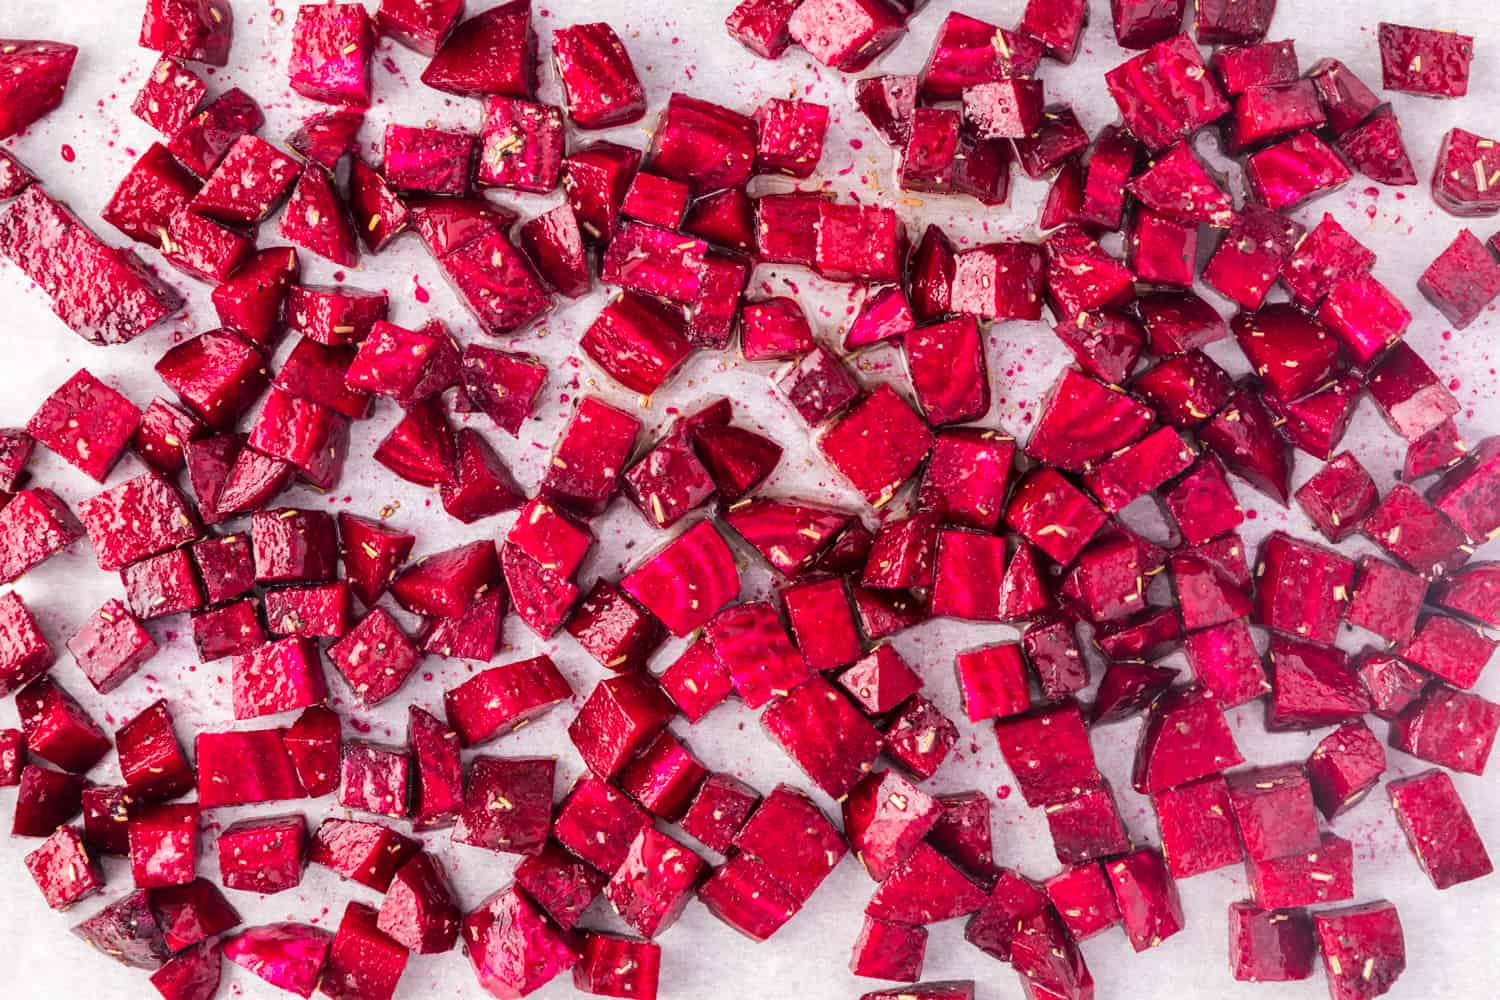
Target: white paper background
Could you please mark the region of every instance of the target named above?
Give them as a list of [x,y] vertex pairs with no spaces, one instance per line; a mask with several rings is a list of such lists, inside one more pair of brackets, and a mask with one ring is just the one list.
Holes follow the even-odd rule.
[[[649,5],[618,0],[537,0],[539,35],[570,21],[609,20],[625,38],[656,110],[676,88],[750,112],[766,97],[797,95],[831,104],[833,120],[820,173],[832,187],[868,198],[895,198],[888,153],[851,108],[847,83],[793,51],[777,64],[758,60],[728,40],[721,25],[731,0]],[[65,105],[10,146],[109,240],[120,241],[96,216],[130,163],[155,137],[128,107],[155,56],[135,47],[140,0],[6,0],[0,35],[68,40],[82,49]],[[855,862],[846,860],[796,919],[768,944],[755,947],[694,905],[663,939],[663,1000],[716,997],[745,992],[833,1000],[889,985],[848,975],[848,952],[872,885]],[[1438,894],[1420,874],[1379,791],[1333,826],[1356,843],[1358,897],[1396,900],[1406,925],[1410,966],[1394,997],[1493,997],[1500,883],[1492,878]],[[1461,227],[1433,208],[1424,186],[1398,193],[1357,181],[1301,213],[1310,223],[1329,210],[1381,256],[1375,273],[1405,298],[1417,317],[1408,339],[1455,387],[1467,440],[1500,429],[1493,351],[1494,314],[1449,339],[1443,319],[1416,294],[1415,278]],[[1271,37],[1295,37],[1304,68],[1321,56],[1339,56],[1372,85],[1380,82],[1374,27],[1382,18],[1479,34],[1470,97],[1447,104],[1392,94],[1419,174],[1428,176],[1442,131],[1457,124],[1491,136],[1500,130],[1500,54],[1492,39],[1493,7],[1481,1],[1366,0],[1358,5],[1284,1]],[[16,270],[1,266],[0,425],[22,425],[45,394],[83,364],[143,405],[163,389],[149,366],[171,342],[215,325],[204,288],[171,274],[192,296],[188,314],[122,349],[92,348],[62,327]],[[1180,884],[1189,927],[1158,950],[1136,957],[1116,930],[1083,945],[1102,1000],[1147,997],[1321,997],[1322,982],[1259,987],[1231,982],[1225,966],[1225,908],[1247,894],[1242,872],[1230,868]],[[0,941],[6,942],[7,997],[154,997],[143,977],[90,953],[66,929],[100,905],[92,899],[66,915],[49,912],[20,864],[38,840],[0,840]],[[707,393],[726,394],[788,449],[770,491],[847,501],[805,439],[797,420],[771,393],[764,367],[723,355],[698,357],[642,414],[655,427]],[[171,698],[181,734],[230,724],[223,664],[197,667],[184,617],[151,626],[164,648],[141,674],[104,700],[64,656],[54,674],[111,728],[162,695]],[[399,499],[393,523],[418,532],[418,553],[508,530],[509,515],[461,530],[425,495],[367,460],[397,415],[385,404],[355,431],[351,463],[335,496],[296,491],[289,502],[370,514]],[[597,291],[516,342],[554,365],[540,415],[516,441],[477,423],[531,489],[561,421],[581,389],[636,405],[574,356],[575,339],[605,298]],[[987,726],[972,728],[930,786],[941,792],[980,788],[992,796],[997,859],[1039,878],[1057,870],[1042,817],[996,792],[1012,783]],[[232,66],[214,75],[213,92],[238,84],[260,100],[270,120],[262,134],[278,141],[316,107],[286,89],[284,67],[295,3],[278,24],[273,0],[238,0]],[[1036,400],[1066,360],[1044,325],[1012,323],[991,330],[990,355],[997,404],[989,420],[1025,437]],[[406,240],[348,276],[352,284],[391,290],[394,320],[409,325],[439,315],[465,340],[480,337],[416,241]],[[362,138],[373,145],[388,121],[476,128],[478,106],[421,87],[422,58],[383,41],[374,72],[377,98]],[[82,543],[28,575],[19,587],[57,647],[117,586]],[[685,734],[703,761],[768,790],[779,780],[806,783],[736,702]],[[1073,67],[1043,66],[1049,100],[1072,100],[1090,133],[1117,117],[1102,88],[1101,73],[1124,58],[1111,37],[1106,4],[1097,0],[1084,51]],[[898,206],[912,228],[937,220],[964,239],[1030,235],[1044,185],[1017,178],[1011,206],[985,211],[971,201],[937,198]],[[374,893],[311,867],[298,891],[268,898],[229,893],[248,923],[298,919],[334,925],[350,897],[378,903]],[[1009,630],[935,622],[896,639],[896,646],[925,673],[929,692],[949,714],[961,719],[950,668],[954,650],[1015,635]],[[924,979],[975,978],[981,1000],[1021,997],[1016,974],[963,943],[960,920],[932,928]],[[466,663],[432,659],[384,711],[355,713],[375,739],[401,741],[407,702],[440,707],[441,693],[471,673]],[[753,291],[797,295],[824,335],[836,336],[858,295],[796,271],[761,270]],[[1135,838],[1157,840],[1149,805],[1128,789],[1135,724],[1100,730],[1093,744]],[[508,882],[514,859],[452,844],[439,832],[426,839],[450,869],[465,909]],[[596,526],[603,541],[583,576],[614,575],[662,540],[622,501]],[[475,996],[479,992],[462,956],[413,957],[400,995]],[[560,756],[560,792],[581,767],[564,734],[567,708],[484,752]],[[548,651],[584,694],[603,672],[566,637],[542,644],[511,617],[502,661]],[[1402,445],[1365,401],[1347,441],[1385,486],[1401,463]],[[1266,736],[1257,705],[1232,714],[1246,756],[1261,763],[1304,758],[1319,734]],[[933,0],[904,40],[871,71],[917,71],[950,1]],[[1478,824],[1500,850],[1500,790],[1482,778],[1454,776]],[[35,477],[75,504],[97,490],[95,484],[39,449]],[[1305,520],[1237,487],[1256,519],[1245,526],[1249,541],[1283,523],[1307,534]],[[1008,26],[1018,20],[1024,0],[959,4],[967,12]],[[858,360],[866,378],[902,378],[896,356],[881,350]],[[284,996],[228,965],[226,995]],[[107,862],[111,897],[130,887],[127,867]],[[644,146],[649,118],[610,137]],[[307,278],[327,281],[333,268],[304,254]],[[1391,751],[1393,772],[1413,773],[1425,765]],[[601,903],[585,923],[620,929]],[[1211,353],[1242,371],[1236,349],[1221,343]],[[210,829],[200,870],[217,873]],[[538,995],[558,998],[572,992],[566,976]],[[1500,698],[1500,677],[1493,670],[1478,690]],[[553,199],[507,199],[533,213]],[[764,592],[766,575],[748,572],[748,592]],[[118,781],[112,754],[95,780]],[[1298,484],[1317,467],[1299,453]],[[0,726],[15,725],[14,707],[0,705]],[[0,816],[11,812],[14,791],[0,792]],[[542,99],[561,96],[548,69]],[[138,470],[127,458],[110,482]],[[1496,223],[1480,219],[1477,234],[1487,239]],[[227,825],[239,812],[220,811],[211,820]],[[314,824],[326,811],[321,801],[307,810]],[[416,302],[417,286],[431,290],[430,305]],[[1351,649],[1374,639],[1349,633]]]

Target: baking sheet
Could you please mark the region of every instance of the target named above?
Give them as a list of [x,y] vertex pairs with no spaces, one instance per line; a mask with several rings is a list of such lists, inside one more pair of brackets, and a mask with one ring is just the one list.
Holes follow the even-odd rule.
[[[964,241],[1031,235],[1045,185],[1017,177],[1011,205],[989,211],[961,198],[908,198],[893,188],[889,152],[851,109],[849,82],[793,51],[776,64],[756,59],[728,39],[721,25],[731,0],[651,5],[614,0],[537,0],[538,34],[574,21],[609,20],[622,34],[646,85],[652,108],[645,122],[602,135],[644,146],[655,111],[678,89],[750,112],[765,98],[794,95],[830,104],[834,114],[819,175],[832,190],[895,204],[915,233],[934,220]],[[121,241],[97,216],[131,161],[156,138],[128,107],[156,56],[135,46],[140,0],[8,0],[0,14],[0,35],[70,41],[82,48],[65,105],[9,146],[108,240]],[[846,961],[872,884],[851,858],[841,864],[802,913],[770,942],[756,947],[694,905],[663,938],[662,1000],[753,994],[832,1000],[891,985],[849,976]],[[1407,932],[1410,968],[1392,997],[1493,997],[1500,883],[1490,878],[1438,894],[1421,875],[1379,791],[1332,826],[1356,845],[1358,900],[1386,897],[1399,904]],[[1417,317],[1408,339],[1451,383],[1464,408],[1458,425],[1470,442],[1499,429],[1493,312],[1457,334],[1415,292],[1416,277],[1462,226],[1434,209],[1424,186],[1399,192],[1356,181],[1299,213],[1310,225],[1328,210],[1381,256],[1374,273],[1403,296]],[[1429,174],[1441,133],[1456,124],[1490,136],[1500,131],[1500,52],[1490,3],[1387,0],[1329,4],[1283,0],[1271,37],[1295,37],[1304,68],[1322,56],[1339,57],[1370,83],[1380,79],[1374,27],[1383,18],[1479,35],[1470,97],[1442,103],[1391,94],[1420,175]],[[150,365],[171,342],[215,325],[204,286],[170,275],[190,296],[190,311],[125,348],[92,348],[65,329],[15,268],[0,267],[0,425],[22,425],[46,393],[84,364],[142,404],[163,390]],[[1233,983],[1225,967],[1225,907],[1248,893],[1237,867],[1179,883],[1189,926],[1158,949],[1137,957],[1116,930],[1083,944],[1101,998],[1322,997],[1321,972],[1310,983],[1266,986]],[[93,955],[65,930],[101,905],[92,899],[65,915],[47,910],[20,862],[39,841],[0,839],[0,939],[9,945],[7,997],[154,996],[143,976]],[[796,418],[770,391],[767,367],[723,355],[700,355],[639,414],[653,428],[709,393],[732,396],[741,421],[764,429],[788,449],[768,492],[852,504],[810,446]],[[171,698],[180,734],[231,725],[225,663],[198,665],[184,617],[150,626],[164,648],[138,676],[107,698],[97,696],[64,655],[54,673],[111,729],[159,697]],[[558,309],[541,328],[512,341],[554,366],[537,420],[515,441],[476,421],[529,491],[538,481],[546,453],[578,394],[593,391],[624,407],[639,402],[602,378],[575,352],[576,339],[607,297],[603,289]],[[418,533],[418,553],[508,531],[512,514],[463,528],[444,515],[429,493],[400,482],[367,458],[398,417],[392,405],[355,427],[350,465],[335,495],[298,489],[285,502],[369,514],[399,503],[391,522]],[[978,788],[992,796],[997,859],[1038,878],[1058,870],[1042,815],[1022,805],[988,727],[964,727],[961,745],[929,786],[941,792]],[[212,75],[212,92],[239,85],[261,101],[269,122],[261,134],[278,141],[318,107],[287,90],[284,70],[296,4],[238,0],[232,65]],[[1008,323],[989,330],[995,408],[988,419],[1025,439],[1038,400],[1067,359],[1043,324]],[[361,137],[374,153],[385,122],[477,128],[479,106],[422,87],[423,58],[382,40],[374,71],[377,99]],[[347,274],[349,284],[390,289],[394,322],[444,318],[463,340],[482,339],[415,240],[406,240]],[[57,646],[118,587],[83,543],[27,575],[18,587]],[[705,763],[769,790],[777,781],[807,783],[737,702],[695,727],[675,726]],[[1090,134],[1117,117],[1101,75],[1125,57],[1112,41],[1106,4],[1097,0],[1083,51],[1074,67],[1043,66],[1049,100],[1071,100]],[[1016,636],[1012,629],[934,622],[896,638],[895,647],[925,674],[928,692],[951,717],[962,719],[950,665],[955,650]],[[298,918],[335,927],[347,899],[378,903],[376,894],[312,867],[298,890],[267,898],[230,892],[247,924]],[[924,979],[975,978],[981,1000],[1022,997],[1015,973],[963,943],[960,920],[932,928]],[[442,692],[471,674],[472,665],[429,658],[391,705],[352,714],[368,739],[401,741],[407,703],[439,708]],[[823,336],[836,337],[858,302],[858,293],[797,270],[760,270],[752,292],[796,295]],[[1009,26],[1019,18],[1024,0],[959,4],[935,0],[913,20],[910,34],[869,72],[917,72],[943,16],[953,8]],[[1134,837],[1157,841],[1150,805],[1128,788],[1136,721],[1099,730],[1093,745]],[[582,574],[615,576],[662,540],[622,501],[595,525],[603,541]],[[514,859],[448,843],[442,832],[424,838],[450,871],[465,909],[508,882]],[[456,953],[413,957],[400,995],[450,998],[480,994],[465,961]],[[542,643],[510,617],[500,662],[548,652],[583,695],[604,673],[567,638]],[[572,714],[565,708],[482,752],[560,755],[559,793],[582,768],[563,731]],[[1268,736],[1256,705],[1230,713],[1245,756],[1260,763],[1303,758],[1322,734]],[[1385,486],[1392,482],[1404,450],[1366,400],[1346,442]],[[1249,543],[1278,526],[1310,534],[1309,524],[1237,483]],[[1500,848],[1500,791],[1493,780],[1454,775],[1480,829]],[[75,505],[99,487],[39,448],[35,476]],[[216,873],[213,832],[242,815],[284,813],[298,802],[212,813],[199,870]],[[857,360],[865,379],[903,378],[897,355],[883,348]],[[257,998],[285,995],[227,964],[225,994]],[[130,887],[128,866],[106,861],[111,897]],[[747,558],[747,597],[766,592],[770,579]],[[307,280],[331,280],[335,268],[304,254]],[[500,196],[531,215],[558,199]],[[1392,774],[1419,772],[1427,765],[1391,751]],[[584,923],[623,930],[602,902]],[[1243,371],[1236,348],[1220,343],[1209,353]],[[1500,677],[1493,669],[1477,690],[1500,699]],[[13,703],[0,704],[0,726],[16,725]],[[565,976],[537,996],[570,995]],[[139,468],[128,458],[110,480],[117,483]],[[561,97],[547,69],[541,99]],[[1297,484],[1317,467],[1298,454]],[[1354,650],[1374,637],[1349,632],[1344,645]],[[322,801],[307,809],[313,823],[332,811]],[[116,782],[112,755],[95,779]],[[760,179],[761,190],[788,189],[788,180]],[[0,814],[10,813],[15,792],[2,790]],[[1479,219],[1475,232],[1487,239],[1496,223]]]

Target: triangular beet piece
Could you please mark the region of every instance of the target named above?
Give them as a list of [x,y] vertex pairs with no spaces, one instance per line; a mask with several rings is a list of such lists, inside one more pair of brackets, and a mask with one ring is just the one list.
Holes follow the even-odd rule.
[[1109,664],[1101,681],[1090,715],[1090,726],[1123,720],[1144,710],[1164,691],[1170,687],[1177,675],[1177,671],[1139,661],[1120,661]]
[[726,502],[733,503],[747,495],[770,475],[782,456],[782,448],[770,439],[746,429],[732,426],[706,425],[693,428],[693,441],[699,456],[717,485],[720,494]]
[[462,96],[501,95],[530,100],[536,89],[536,57],[537,39],[532,27],[530,0],[516,0],[485,11],[460,23],[435,54],[422,74],[422,82],[433,88]]
[[1034,549],[1024,543],[1019,543],[1007,566],[1001,582],[1000,601],[1000,617],[1002,621],[1015,621],[1025,619],[1052,608],[1055,604],[1044,585]]
[[358,263],[359,253],[349,212],[335,189],[332,177],[326,169],[310,161],[305,167],[286,206],[280,225],[280,234],[293,243],[342,266],[351,267]]
[[542,638],[548,638],[557,632],[580,593],[578,588],[572,581],[546,568],[513,545],[501,545],[500,557],[501,567],[516,613],[529,628]]
[[755,499],[731,507],[724,516],[725,523],[739,534],[775,568],[789,577],[801,571],[812,558],[851,522],[852,516],[841,511],[790,501]]
[[1291,447],[1276,430],[1274,418],[1256,393],[1243,384],[1213,419],[1199,430],[1200,441],[1216,454],[1228,470],[1284,507],[1288,504],[1293,457]]
[[1044,402],[1038,423],[1025,449],[1027,455],[1045,464],[1069,471],[1083,471],[1143,436],[1156,420],[1151,409],[1120,391],[1095,380],[1074,369],[1066,369]]
[[975,912],[985,903],[986,894],[934,848],[924,842],[877,888],[865,911],[868,916],[915,926],[925,925]]

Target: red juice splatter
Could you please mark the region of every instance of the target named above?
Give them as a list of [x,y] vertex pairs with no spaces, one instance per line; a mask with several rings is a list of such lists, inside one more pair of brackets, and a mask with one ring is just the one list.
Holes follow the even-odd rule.
[[63,160],[70,163],[74,162],[76,158],[76,154],[73,148],[68,144],[63,144],[60,149],[60,154]]
[[425,304],[430,301],[430,293],[422,286],[419,276],[413,275],[414,292],[414,296],[419,303]]

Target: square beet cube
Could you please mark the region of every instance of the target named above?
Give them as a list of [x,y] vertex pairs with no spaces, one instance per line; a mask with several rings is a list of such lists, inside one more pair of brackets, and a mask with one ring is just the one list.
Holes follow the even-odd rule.
[[1243,857],[1243,848],[1234,823],[1227,785],[1223,777],[1218,774],[1159,792],[1152,798],[1161,835],[1162,850],[1171,874],[1177,878],[1185,878],[1238,863]]
[[100,381],[85,369],[80,369],[48,397],[27,424],[26,430],[38,441],[94,479],[102,483],[110,470],[126,448],[141,418],[141,412],[129,399]]
[[1491,874],[1493,866],[1479,834],[1450,777],[1442,771],[1432,770],[1417,776],[1390,783],[1387,790],[1397,818],[1420,865],[1439,890]]
[[1273,859],[1316,849],[1319,842],[1318,821],[1310,781],[1302,765],[1287,764],[1252,769],[1230,775],[1227,780],[1232,811],[1248,856],[1255,860]]
[[1345,617],[1346,621],[1366,629],[1393,643],[1402,643],[1413,636],[1428,587],[1427,581],[1420,576],[1373,557],[1366,556],[1360,559],[1359,573]]

